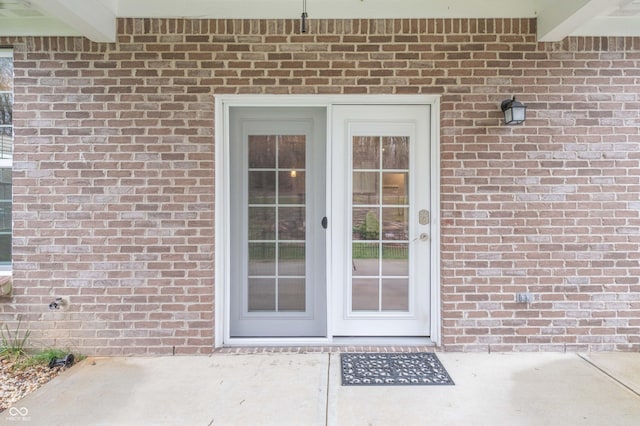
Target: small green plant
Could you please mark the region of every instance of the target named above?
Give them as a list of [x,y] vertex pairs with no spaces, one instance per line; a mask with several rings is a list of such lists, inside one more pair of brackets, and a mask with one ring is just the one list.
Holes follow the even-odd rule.
[[31,333],[29,329],[21,333],[20,326],[21,328],[22,318],[18,316],[18,323],[15,330],[13,333],[5,323],[4,329],[0,328],[0,357],[7,357],[18,358],[26,354],[26,345]]
[[380,225],[379,221],[375,212],[371,211],[368,211],[365,217],[365,220],[357,229],[360,235],[360,238],[366,240],[377,240],[379,237],[379,231]]
[[54,348],[49,348],[38,352],[30,356],[26,356],[21,358],[14,366],[15,369],[24,369],[38,365],[49,365],[50,362],[55,359],[61,359],[65,357],[70,351]]

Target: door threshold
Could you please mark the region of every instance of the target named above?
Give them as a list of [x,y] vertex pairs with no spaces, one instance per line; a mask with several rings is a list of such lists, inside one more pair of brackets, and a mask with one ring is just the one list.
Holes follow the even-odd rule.
[[247,338],[243,337],[233,337],[228,339],[223,343],[223,347],[310,347],[327,346],[331,345],[331,339],[322,337],[311,338],[307,337],[297,337],[299,338],[271,337],[267,338],[251,337]]
[[330,338],[232,338],[227,340],[222,347],[336,347],[355,346],[359,347],[370,346],[383,346],[387,347],[410,346],[421,346],[434,347],[438,346],[428,337],[407,337],[385,336],[380,337],[370,336],[342,336]]
[[431,346],[435,347],[437,345],[428,337],[405,337],[387,336],[377,337],[367,336],[363,337],[357,336],[342,336],[340,337],[334,337],[329,345],[334,346],[388,346],[392,347],[401,346]]

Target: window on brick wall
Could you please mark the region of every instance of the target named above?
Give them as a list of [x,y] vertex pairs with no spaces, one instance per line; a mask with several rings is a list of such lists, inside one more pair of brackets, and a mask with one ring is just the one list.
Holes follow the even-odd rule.
[[0,49],[0,271],[6,271],[11,269],[12,225],[12,164],[13,142],[13,81],[14,77],[13,64],[13,51],[5,49]]

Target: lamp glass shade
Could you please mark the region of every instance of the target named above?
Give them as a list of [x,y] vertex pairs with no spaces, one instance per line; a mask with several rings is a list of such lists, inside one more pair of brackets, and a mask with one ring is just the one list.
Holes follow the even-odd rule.
[[504,113],[505,124],[510,125],[515,125],[523,123],[526,119],[526,106],[519,102],[514,99],[510,100],[504,101],[502,105],[502,109]]

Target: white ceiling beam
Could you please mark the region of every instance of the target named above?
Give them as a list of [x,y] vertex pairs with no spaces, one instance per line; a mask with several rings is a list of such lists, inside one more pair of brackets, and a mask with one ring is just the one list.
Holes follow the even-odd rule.
[[622,16],[610,16],[606,17],[598,17],[586,23],[571,34],[577,36],[600,36],[623,37],[636,37],[640,36],[640,16],[620,17]]
[[[307,0],[307,8],[310,19],[356,19],[407,18],[467,18],[535,17],[535,5],[537,0],[363,0]],[[303,0],[119,0],[117,10],[118,17],[142,17],[175,18],[179,17],[237,19],[292,19],[299,18],[302,11]]]
[[49,36],[53,35],[58,36],[79,36],[78,31],[70,27],[56,18],[42,17],[15,18],[0,18],[0,35],[5,36]]
[[541,0],[537,24],[539,41],[559,41],[572,34],[586,23],[601,15],[605,15],[617,9],[622,0]]
[[114,11],[109,9],[104,3],[98,0],[30,0],[30,3],[46,15],[55,17],[75,30],[80,34],[96,42],[116,42],[116,16]]
[[[515,18],[538,17],[538,35],[540,41],[557,41],[571,35],[602,36],[640,36],[640,16],[634,16],[632,6],[640,0],[397,0],[308,0],[309,19],[396,18]],[[85,36],[97,42],[114,42],[116,38],[116,16],[125,18],[130,17],[161,18],[165,17],[194,19],[203,18],[273,19],[278,18],[299,19],[303,2],[299,0],[60,0],[17,0],[23,8],[12,8],[10,3],[0,1],[0,35],[13,36],[44,35]],[[25,8],[33,13],[18,14]]]

